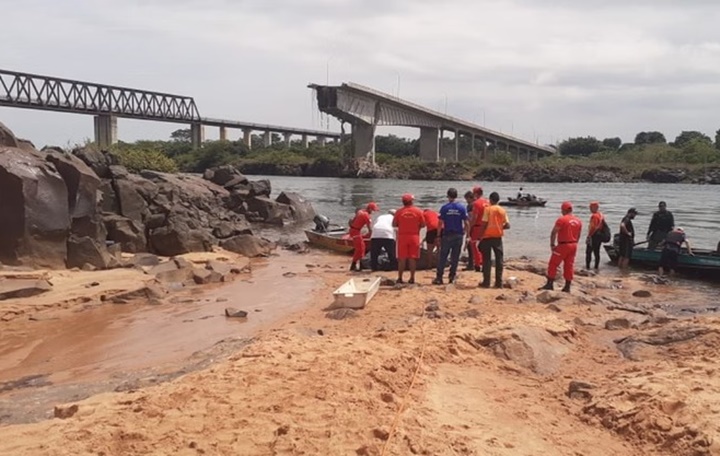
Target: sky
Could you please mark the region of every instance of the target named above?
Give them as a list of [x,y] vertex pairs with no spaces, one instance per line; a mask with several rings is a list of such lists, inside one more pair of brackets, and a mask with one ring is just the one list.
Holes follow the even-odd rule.
[[[202,116],[316,129],[339,131],[339,124],[318,114],[308,83],[335,84],[353,81],[532,142],[551,144],[573,136],[618,137],[630,143],[638,131],[659,130],[671,141],[683,130],[699,130],[713,137],[720,124],[720,7],[715,0],[443,0],[122,0],[0,0],[0,68],[193,96]],[[71,145],[93,135],[91,116],[0,108],[0,121],[37,145]],[[166,139],[179,125],[120,119],[120,140]],[[377,133],[417,136],[416,130],[384,128]],[[218,138],[216,129],[207,129],[206,138]]]

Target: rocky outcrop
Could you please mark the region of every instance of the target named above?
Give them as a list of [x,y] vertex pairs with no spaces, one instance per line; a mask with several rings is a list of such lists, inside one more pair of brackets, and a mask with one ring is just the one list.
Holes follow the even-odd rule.
[[[274,246],[270,243],[254,236],[249,221],[281,225],[288,222],[310,221],[315,213],[311,205],[296,193],[282,193],[276,201],[270,198],[272,187],[268,180],[251,181],[234,167],[224,166],[207,170],[203,175],[175,174],[147,171],[135,175],[119,164],[113,155],[90,147],[79,148],[70,153],[54,147],[38,152],[31,143],[18,140],[7,128],[0,124],[0,226],[0,263],[57,268],[70,267],[101,269],[120,266],[117,255],[120,251],[133,253],[146,252],[167,256],[173,256],[195,251],[207,251],[220,242],[229,249],[250,257],[268,255]],[[202,282],[214,278],[198,277]]]

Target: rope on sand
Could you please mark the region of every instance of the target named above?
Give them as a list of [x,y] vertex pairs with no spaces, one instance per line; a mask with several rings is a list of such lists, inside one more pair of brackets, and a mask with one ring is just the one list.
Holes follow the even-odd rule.
[[426,348],[425,325],[424,319],[421,324],[422,342],[420,355],[417,359],[417,364],[412,376],[410,384],[399,406],[395,416],[387,438],[381,452],[381,456],[385,456],[386,452],[395,433],[408,398],[415,384],[416,378],[422,364]]

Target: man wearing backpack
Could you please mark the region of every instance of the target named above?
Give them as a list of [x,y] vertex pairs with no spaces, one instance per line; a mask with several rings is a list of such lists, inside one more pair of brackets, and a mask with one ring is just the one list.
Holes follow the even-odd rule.
[[609,242],[610,238],[610,230],[606,223],[603,215],[599,210],[599,202],[591,202],[589,207],[591,212],[591,216],[589,224],[589,229],[586,241],[586,269],[590,269],[591,261],[594,254],[594,268],[599,270],[600,254],[600,249],[603,242]]

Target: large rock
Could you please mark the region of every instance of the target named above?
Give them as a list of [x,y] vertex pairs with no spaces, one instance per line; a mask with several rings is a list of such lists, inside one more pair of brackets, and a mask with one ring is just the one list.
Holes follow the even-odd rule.
[[132,219],[115,214],[104,214],[103,218],[107,232],[107,239],[116,243],[120,244],[122,251],[132,253],[145,252],[147,249],[147,242],[143,226]]
[[312,220],[315,217],[316,213],[311,203],[304,198],[300,194],[293,192],[283,192],[276,198],[276,202],[284,204],[289,206],[292,218],[297,222],[304,222]]
[[89,237],[83,237],[71,236],[67,242],[67,267],[72,268],[76,267],[81,268],[87,264],[99,269],[106,269],[120,266],[119,261],[109,253],[104,243],[100,243],[96,240]]
[[19,144],[17,139],[12,131],[8,128],[0,121],[0,148],[4,147],[15,148],[19,148]]
[[70,229],[70,213],[68,205],[68,193],[64,180],[54,167],[37,152],[30,152],[15,148],[0,147],[0,262],[11,264],[21,264],[41,267],[64,268],[67,250],[66,242]]
[[77,148],[71,153],[83,162],[100,178],[111,178],[110,167],[112,165],[116,165],[117,161],[113,155],[96,149],[93,145]]
[[290,207],[286,204],[279,203],[266,197],[253,197],[247,201],[248,211],[249,212],[248,217],[251,221],[261,221],[272,224],[283,225],[285,221],[292,219],[292,213]]
[[270,181],[266,179],[255,181],[250,181],[248,182],[250,192],[250,196],[259,196],[270,197],[271,191],[272,189]]
[[52,289],[52,285],[47,280],[25,279],[0,279],[0,300],[31,297],[44,293]]
[[136,181],[124,178],[118,178],[113,181],[113,185],[120,209],[120,214],[141,224],[144,219],[149,213],[147,202],[140,193]]
[[238,184],[244,184],[248,182],[247,178],[236,168],[230,165],[225,165],[215,168],[207,169],[203,175],[204,179],[208,180],[220,186],[227,186],[230,182],[230,186]]
[[274,247],[272,243],[261,238],[252,235],[242,234],[220,242],[220,246],[225,249],[251,258],[253,257],[268,256]]
[[189,228],[186,224],[171,222],[168,226],[164,226],[151,231],[149,238],[149,244],[153,252],[165,256],[172,256],[179,255],[195,251],[209,251],[212,246],[212,240],[207,231]]

